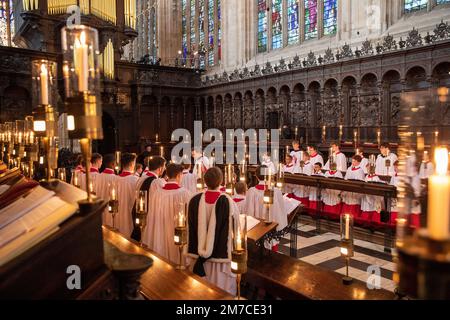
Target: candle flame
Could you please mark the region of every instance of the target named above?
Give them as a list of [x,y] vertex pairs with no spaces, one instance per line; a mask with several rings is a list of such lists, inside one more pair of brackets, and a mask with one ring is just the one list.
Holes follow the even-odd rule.
[[41,67],[41,72],[45,74],[47,74],[48,73],[47,68],[45,64],[42,64]]
[[82,31],[80,35],[80,41],[81,45],[85,45],[86,40],[86,36],[84,31]]
[[439,175],[444,176],[447,174],[448,166],[448,157],[449,157],[447,148],[437,148],[435,149],[435,153],[436,173]]

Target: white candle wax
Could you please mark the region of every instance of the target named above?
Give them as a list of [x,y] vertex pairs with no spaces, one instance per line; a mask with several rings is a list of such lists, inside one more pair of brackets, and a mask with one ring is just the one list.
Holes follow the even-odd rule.
[[444,240],[448,239],[449,235],[450,209],[450,176],[447,175],[448,165],[448,150],[445,148],[437,148],[435,152],[436,174],[430,177],[429,183],[428,200],[429,205],[427,222],[429,235],[432,239],[439,240]]
[[84,31],[80,33],[80,38],[75,40],[75,54],[77,63],[76,68],[77,73],[78,77],[78,91],[83,92],[88,90],[89,65],[88,60],[88,47],[86,43],[86,35]]
[[349,238],[350,222],[350,217],[347,213],[347,215],[345,215],[345,238],[347,241],[350,237]]
[[40,79],[41,97],[41,104],[43,105],[47,105],[49,104],[48,95],[49,97],[48,88],[48,72],[47,68],[45,64],[42,64],[41,67]]

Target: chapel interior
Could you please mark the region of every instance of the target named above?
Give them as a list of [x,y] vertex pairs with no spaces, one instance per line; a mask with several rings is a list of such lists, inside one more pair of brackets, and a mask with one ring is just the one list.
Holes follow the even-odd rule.
[[450,0],[0,0],[0,299],[139,300],[450,300]]

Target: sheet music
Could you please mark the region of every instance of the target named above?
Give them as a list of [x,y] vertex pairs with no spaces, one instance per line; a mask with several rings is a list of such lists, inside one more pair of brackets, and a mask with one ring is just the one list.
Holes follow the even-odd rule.
[[[247,216],[247,231],[249,231],[259,224],[260,222],[259,220],[251,216]],[[240,221],[241,225],[245,222],[244,219],[245,219],[245,215],[240,215]]]
[[53,197],[32,210],[31,210],[23,216],[8,225],[0,230],[0,248],[22,235],[30,231],[34,228],[43,220],[51,215],[56,211],[67,204],[62,200],[57,197]]
[[286,215],[288,215],[294,211],[297,207],[301,205],[301,202],[295,199],[287,198],[289,197],[285,196],[282,198],[284,199],[284,203],[285,211]]
[[33,189],[31,193],[27,194],[26,197],[22,197],[18,199],[14,202],[8,206],[0,210],[0,230],[9,224],[18,219],[27,213],[40,205],[54,196],[54,192],[46,190],[42,187],[38,186]]
[[79,201],[87,198],[87,194],[86,192],[67,183],[60,181],[59,181],[58,185],[55,191],[58,197],[67,202],[68,203],[78,206],[77,202]]

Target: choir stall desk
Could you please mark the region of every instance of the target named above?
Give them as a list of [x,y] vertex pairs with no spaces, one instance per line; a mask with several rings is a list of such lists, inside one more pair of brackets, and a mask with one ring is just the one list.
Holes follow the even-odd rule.
[[149,250],[141,247],[134,241],[126,238],[120,234],[104,226],[103,231],[104,240],[109,242],[123,252],[130,254],[143,255],[149,257],[153,260],[153,265],[141,276],[141,293],[147,300],[234,300],[233,296],[219,288],[211,284],[187,270],[183,271],[176,270],[174,266],[156,254]]

